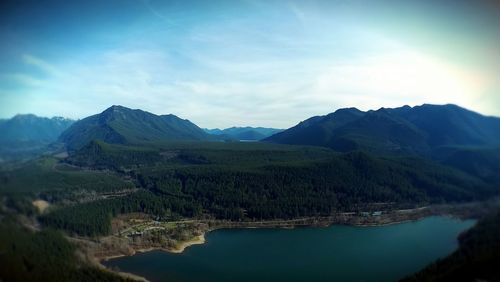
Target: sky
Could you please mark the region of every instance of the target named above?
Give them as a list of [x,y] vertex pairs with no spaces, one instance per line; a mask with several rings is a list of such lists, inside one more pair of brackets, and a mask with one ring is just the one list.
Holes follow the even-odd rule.
[[202,127],[260,126],[286,128],[312,116],[323,115],[344,107],[356,107],[362,110],[409,105],[453,103],[487,115],[500,116],[500,5],[493,1],[431,0],[409,1],[387,0],[344,0],[276,1],[272,0],[192,1],[121,0],[113,1],[89,0],[85,1],[0,1],[0,118],[8,118],[19,113],[32,113],[42,116],[61,116],[77,119],[101,112],[113,104],[145,110],[157,114],[173,114],[191,121]]

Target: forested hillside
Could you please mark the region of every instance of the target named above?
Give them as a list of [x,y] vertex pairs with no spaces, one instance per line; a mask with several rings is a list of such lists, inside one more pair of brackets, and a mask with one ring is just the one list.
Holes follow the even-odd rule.
[[0,226],[0,280],[12,282],[39,281],[110,281],[133,281],[84,263],[76,254],[77,247],[66,240],[61,232],[49,229],[38,232],[31,231],[21,226],[11,218],[2,218]]
[[378,204],[380,208],[412,207],[434,203],[454,203],[485,199],[498,193],[498,189],[478,177],[424,159],[412,157],[400,157],[382,158],[359,152],[339,154],[327,149],[306,147],[267,145],[260,143],[248,144],[242,143],[229,146],[220,143],[176,144],[151,146],[147,148],[113,145],[100,142],[93,142],[68,158],[66,162],[77,166],[118,171],[134,180],[140,191],[114,199],[104,199],[75,207],[58,208],[40,219],[47,225],[84,235],[108,234],[110,227],[110,218],[122,213],[143,212],[162,218],[212,216],[219,219],[242,220],[285,219],[307,216],[326,216],[336,212],[357,211],[373,209],[372,204]]

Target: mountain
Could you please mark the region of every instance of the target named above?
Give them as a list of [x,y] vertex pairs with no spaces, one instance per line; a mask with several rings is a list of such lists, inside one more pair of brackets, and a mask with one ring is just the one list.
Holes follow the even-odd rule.
[[71,125],[75,121],[59,117],[48,118],[36,116],[32,114],[25,114],[21,115],[17,115],[10,119],[0,120],[0,163],[7,161],[15,161],[28,159],[47,151],[49,144],[57,140],[60,134]]
[[258,127],[233,127],[227,128],[222,130],[217,128],[215,129],[203,129],[208,133],[212,135],[222,136],[222,137],[227,139],[246,140],[253,140],[257,141],[268,137],[284,130],[280,129],[270,128]]
[[135,110],[120,106],[112,106],[99,114],[93,115],[76,122],[69,128],[61,134],[59,140],[65,144],[69,150],[79,149],[93,140],[101,140],[108,143],[121,144],[132,144],[153,141],[196,140],[210,140],[210,136],[194,124],[187,120],[182,119],[174,115],[157,115],[141,110]]
[[263,141],[288,144],[325,146],[340,151],[364,150],[379,153],[414,153],[426,155],[443,146],[500,146],[500,118],[484,116],[454,105],[425,105],[413,107],[406,106],[392,109],[382,108],[378,110],[364,112],[354,108],[340,109],[333,113],[323,116],[316,116],[302,122],[291,128],[267,138]]
[[74,121],[60,117],[55,117],[51,118],[41,117],[31,114],[19,114],[10,119],[0,121],[0,132],[3,132],[0,136],[0,143],[3,144],[7,143],[32,142],[40,142],[49,143],[55,141],[63,131],[67,129]]
[[209,134],[214,135],[220,135],[224,134],[223,130],[222,130],[218,128],[213,129],[203,128],[204,131]]
[[455,145],[496,145],[500,144],[500,118],[485,116],[451,104],[445,105],[433,105],[426,104],[412,108],[408,107],[404,107],[393,109],[388,109],[388,111],[408,121],[421,130],[425,132],[428,144],[433,148],[440,146]]

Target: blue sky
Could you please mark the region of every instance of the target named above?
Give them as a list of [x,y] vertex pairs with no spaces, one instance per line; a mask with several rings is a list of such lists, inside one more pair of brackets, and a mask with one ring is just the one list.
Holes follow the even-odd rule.
[[33,113],[43,116],[58,115],[73,118],[80,118],[97,113],[114,104],[143,109],[158,114],[172,113],[190,120],[203,127],[256,126],[288,127],[311,116],[329,113],[341,107],[357,107],[364,110],[427,103],[454,103],[490,115],[500,115],[499,79],[500,53],[500,7],[493,1],[346,1],[259,1],[255,0],[227,1],[158,1],[150,0],[90,1],[2,1],[0,7],[0,118],[7,118],[19,113]]

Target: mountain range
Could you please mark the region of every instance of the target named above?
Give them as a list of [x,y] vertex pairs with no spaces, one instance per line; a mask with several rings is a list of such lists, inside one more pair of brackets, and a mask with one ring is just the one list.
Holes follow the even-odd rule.
[[283,131],[283,129],[268,128],[260,127],[231,127],[222,130],[217,128],[215,129],[204,129],[204,131],[212,135],[216,135],[220,138],[227,139],[231,140],[232,139],[236,140],[255,141],[261,140],[279,132]]
[[161,141],[209,141],[232,140],[261,140],[265,142],[298,145],[307,145],[327,147],[337,151],[344,152],[360,150],[382,155],[390,154],[402,155],[413,154],[430,157],[444,161],[457,160],[461,156],[476,154],[489,157],[496,154],[484,153],[492,148],[495,153],[500,145],[500,118],[485,116],[454,105],[423,105],[414,107],[382,108],[377,110],[361,111],[355,108],[344,108],[323,116],[314,116],[286,130],[258,127],[233,127],[222,130],[218,129],[202,129],[188,120],[172,115],[156,115],[145,111],[118,106],[112,106],[101,113],[87,117],[76,122],[58,117],[50,118],[41,118],[34,115],[18,115],[8,120],[0,120],[0,153],[16,148],[22,148],[21,144],[40,145],[58,141],[65,144],[70,151],[81,148],[94,139],[114,144],[137,144]]
[[71,125],[74,121],[66,118],[58,117],[49,118],[41,117],[31,114],[20,114],[8,119],[0,120],[0,162],[14,160],[27,159],[40,154],[46,150],[46,146],[57,140],[58,136]]

